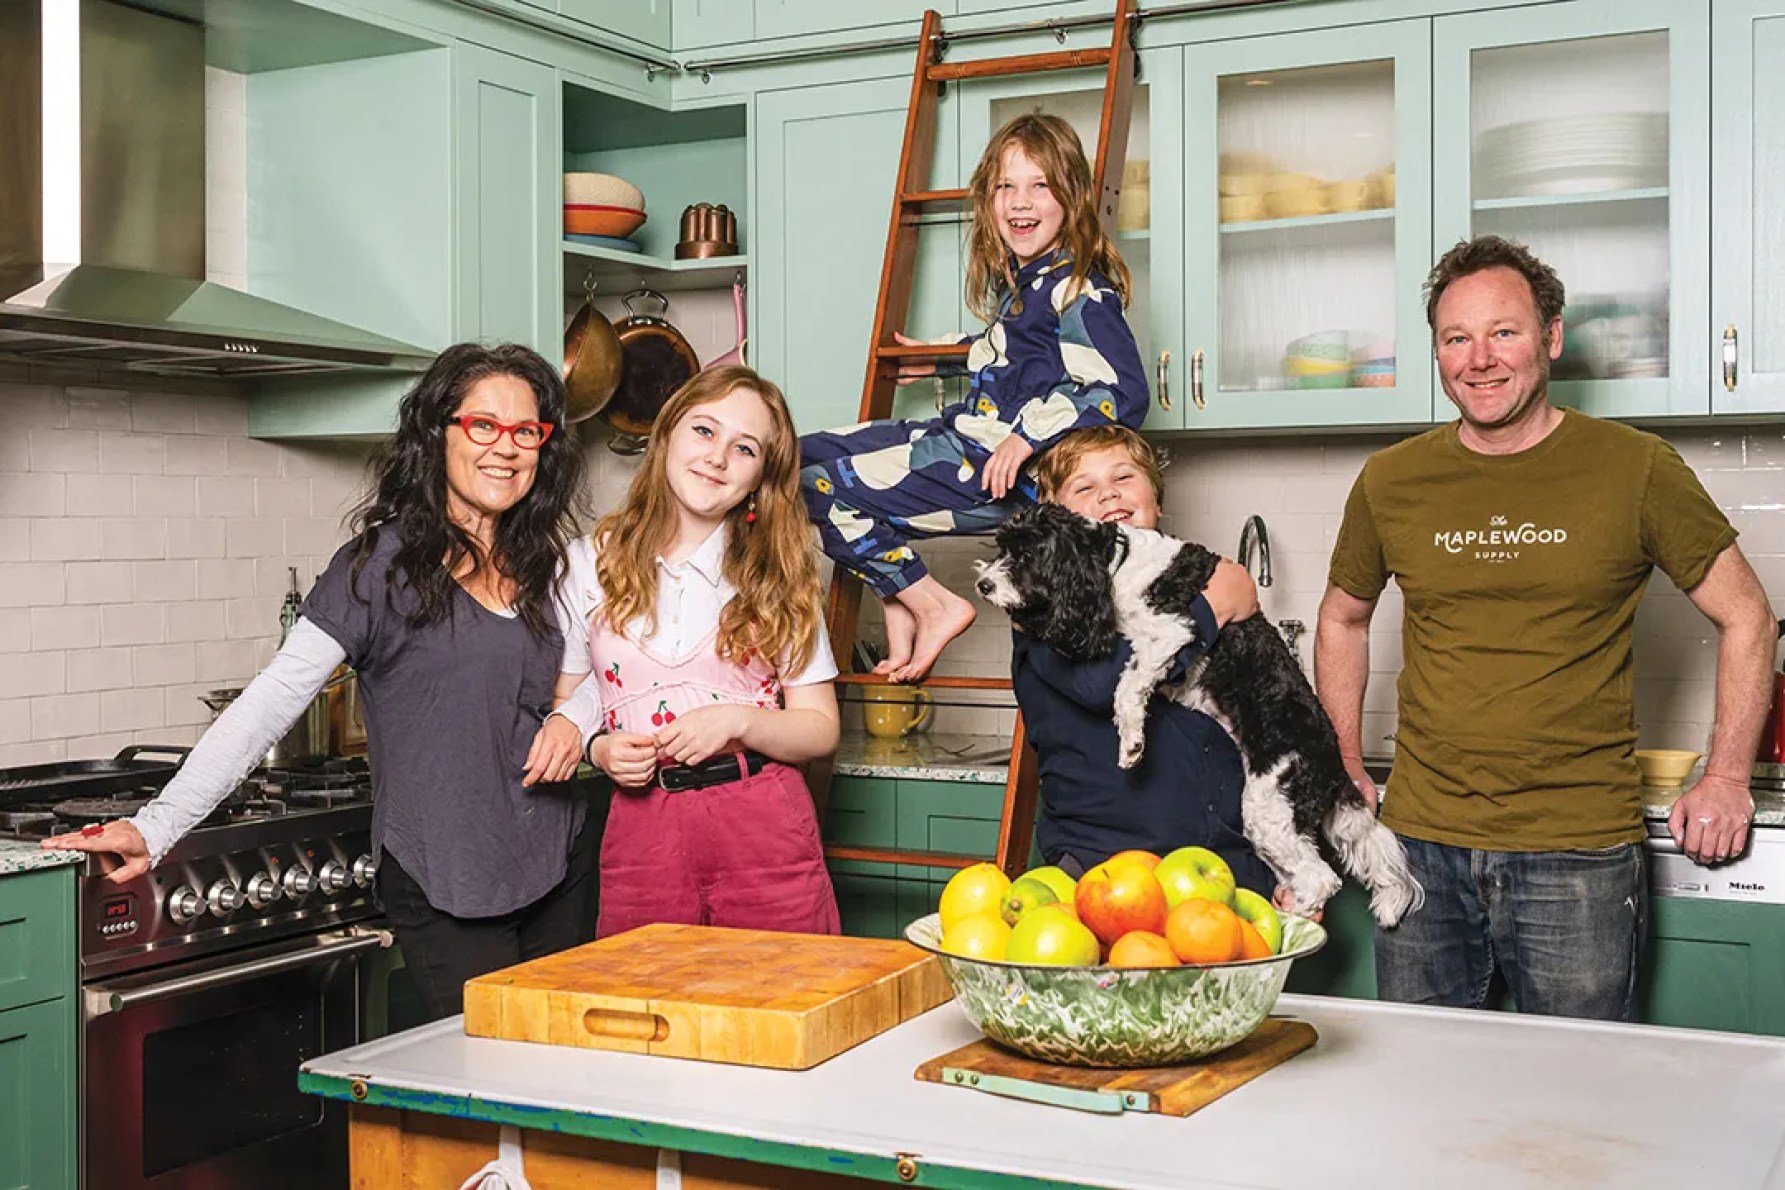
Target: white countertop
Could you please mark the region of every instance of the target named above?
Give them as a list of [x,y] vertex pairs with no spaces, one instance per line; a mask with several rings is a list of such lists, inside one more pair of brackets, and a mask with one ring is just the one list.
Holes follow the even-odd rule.
[[1068,1183],[1170,1190],[1235,1188],[1594,1187],[1739,1190],[1785,1186],[1785,1040],[1285,995],[1277,1011],[1312,1022],[1321,1036],[1317,1046],[1185,1119],[1141,1114],[1102,1116],[913,1080],[914,1067],[978,1037],[956,1004],[948,1003],[808,1072],[789,1072],[465,1037],[459,1017],[306,1063],[307,1089],[345,1097],[348,1080],[366,1080],[371,1103],[390,1095],[416,1110],[523,1122],[635,1143],[745,1156],[734,1137],[766,1142],[765,1158],[818,1148],[823,1167],[844,1173],[852,1153],[884,1161],[899,1153],[916,1154],[927,1186],[958,1184],[965,1169]]

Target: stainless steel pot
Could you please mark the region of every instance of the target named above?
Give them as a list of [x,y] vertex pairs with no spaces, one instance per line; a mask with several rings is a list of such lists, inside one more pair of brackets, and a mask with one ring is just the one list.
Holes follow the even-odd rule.
[[[266,766],[274,768],[290,767],[310,763],[327,758],[329,751],[329,722],[327,689],[313,699],[294,723],[267,751],[264,760]],[[242,688],[219,688],[200,696],[212,713],[213,721],[242,693]]]

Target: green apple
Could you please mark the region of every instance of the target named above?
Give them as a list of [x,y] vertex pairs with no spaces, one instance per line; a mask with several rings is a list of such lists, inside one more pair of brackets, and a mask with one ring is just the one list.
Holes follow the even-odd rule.
[[1014,926],[1031,910],[1042,905],[1059,903],[1059,898],[1051,887],[1041,880],[1025,875],[1012,883],[1001,907],[1001,918],[1009,925]]
[[1021,875],[1018,879],[1030,879],[1039,881],[1051,888],[1059,902],[1069,904],[1073,901],[1076,890],[1076,880],[1058,866],[1048,865],[1029,870]]
[[1273,954],[1281,952],[1283,936],[1283,925],[1280,915],[1268,899],[1250,889],[1237,888],[1234,893],[1232,907],[1239,917],[1252,924],[1269,946]]
[[1174,907],[1184,900],[1196,898],[1231,904],[1237,883],[1230,867],[1216,852],[1200,846],[1188,846],[1174,850],[1164,857],[1153,872],[1164,890],[1168,907]]

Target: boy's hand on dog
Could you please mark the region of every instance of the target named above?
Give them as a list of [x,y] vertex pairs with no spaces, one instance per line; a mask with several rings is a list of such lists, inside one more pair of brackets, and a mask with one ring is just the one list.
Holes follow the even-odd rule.
[[1257,588],[1249,572],[1238,564],[1224,558],[1218,562],[1203,592],[1218,626],[1249,618],[1260,611]]

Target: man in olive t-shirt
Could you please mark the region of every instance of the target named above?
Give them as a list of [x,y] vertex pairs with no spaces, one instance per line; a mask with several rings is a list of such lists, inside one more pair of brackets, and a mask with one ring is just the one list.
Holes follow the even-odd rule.
[[1428,281],[1428,308],[1441,380],[1461,419],[1372,455],[1352,489],[1334,551],[1316,646],[1317,685],[1359,789],[1375,795],[1361,764],[1361,699],[1368,673],[1368,624],[1388,578],[1399,584],[1405,606],[1395,768],[1381,817],[1403,839],[1427,900],[1394,930],[1377,930],[1378,991],[1387,999],[1479,1007],[1498,966],[1522,1011],[1632,1020],[1647,906],[1632,694],[1632,622],[1652,569],[1659,567],[1719,628],[1716,729],[1705,777],[1678,802],[1671,824],[1676,840],[1701,863],[1740,855],[1751,813],[1747,775],[1768,696],[1773,622],[1765,594],[1734,541],[1737,534],[1675,451],[1657,436],[1552,406],[1547,397],[1548,364],[1561,353],[1561,281],[1522,247],[1485,236],[1446,253]]

